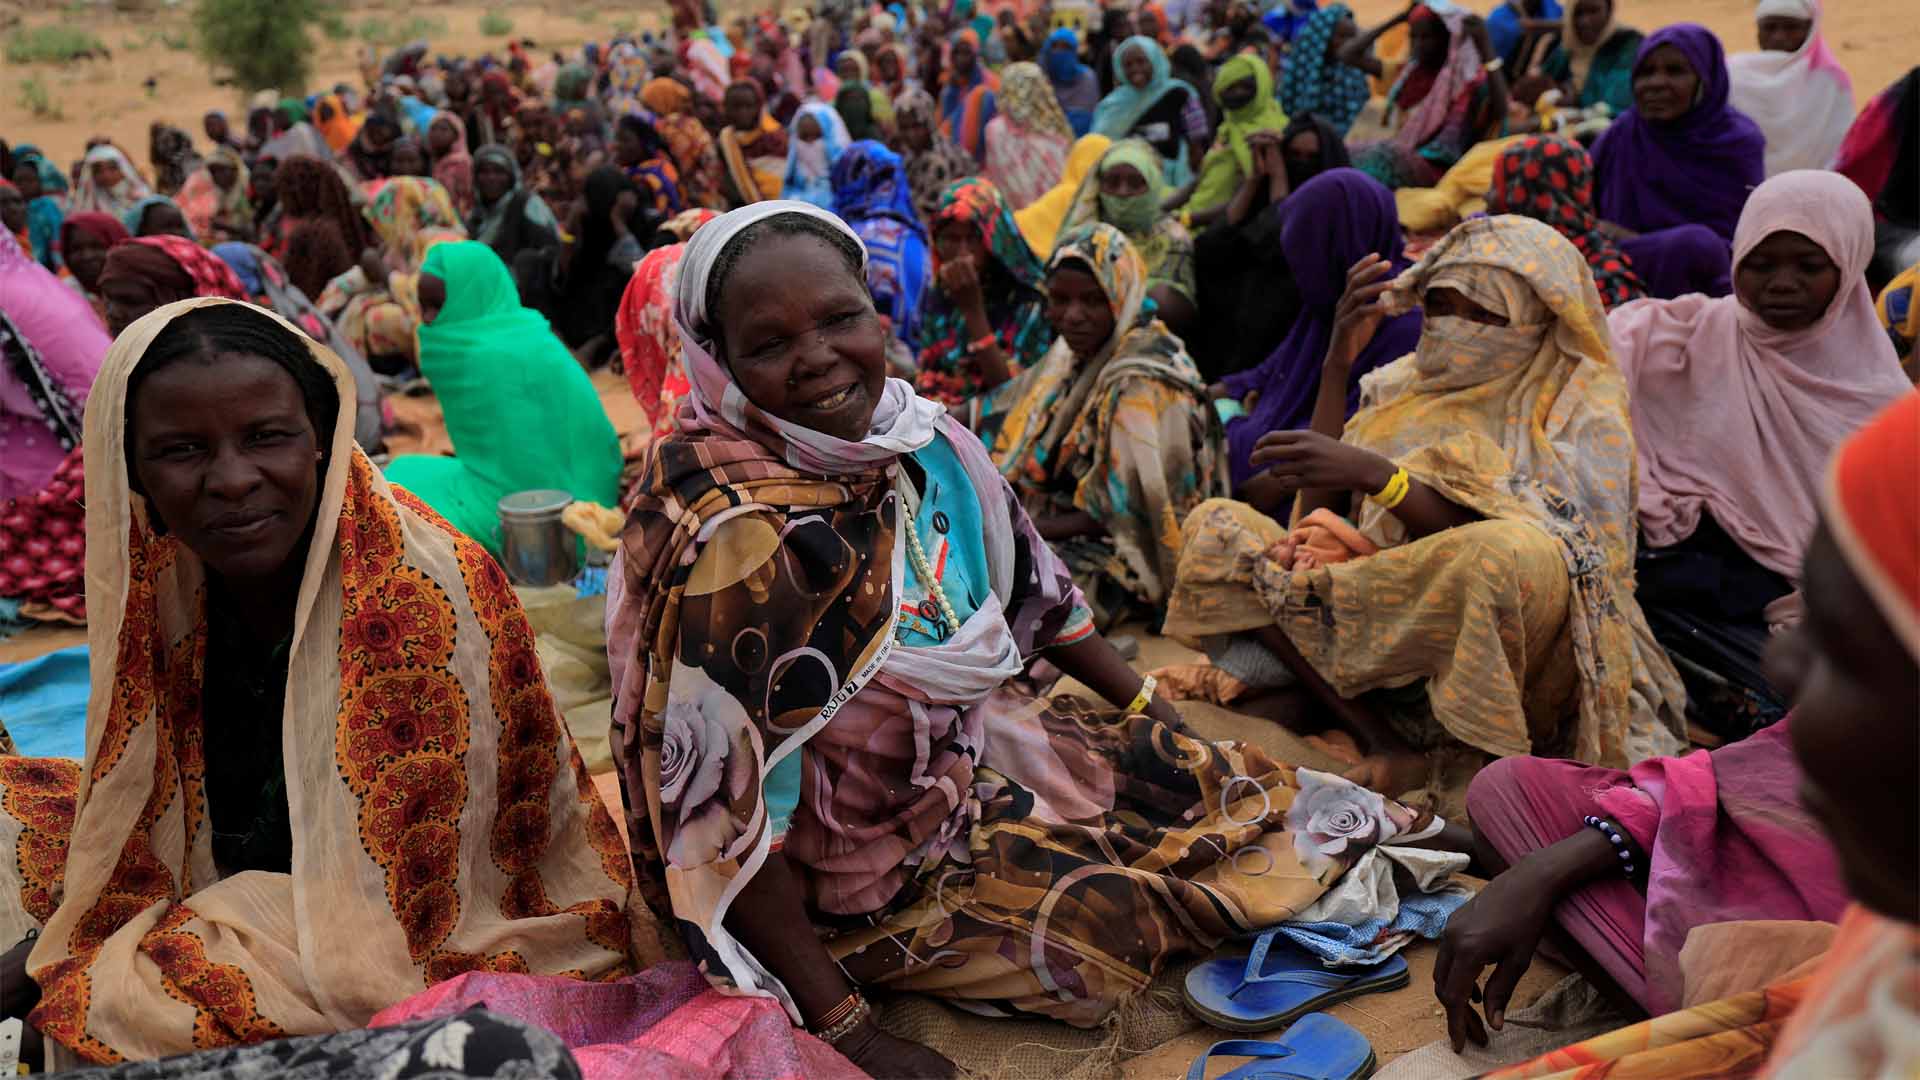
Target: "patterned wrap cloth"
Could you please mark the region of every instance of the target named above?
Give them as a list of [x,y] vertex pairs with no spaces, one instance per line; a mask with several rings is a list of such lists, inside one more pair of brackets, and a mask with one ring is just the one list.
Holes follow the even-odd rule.
[[1519,214],[1549,224],[1569,240],[1586,257],[1605,306],[1610,309],[1646,295],[1646,287],[1634,270],[1632,260],[1607,234],[1599,230],[1593,200],[1593,164],[1589,153],[1576,142],[1556,135],[1529,135],[1508,143],[1496,159],[1486,201],[1488,214]]
[[[1004,296],[987,295],[987,316],[1013,376],[1040,360],[1053,340],[1052,328],[1046,321],[1042,263],[1027,246],[1004,196],[990,181],[977,176],[952,183],[943,195],[930,229],[936,239],[943,226],[958,221],[977,231],[991,261],[1003,274],[991,274],[991,267],[975,267],[988,290],[999,276],[1010,286]],[[967,353],[968,338],[965,315],[939,285],[940,256],[936,244],[931,287],[920,338],[919,392],[947,404],[961,403],[983,391],[977,363]]]
[[1208,502],[1191,516],[1166,631],[1188,641],[1277,624],[1343,698],[1426,678],[1426,703],[1443,735],[1498,757],[1540,752],[1618,768],[1681,748],[1684,689],[1633,596],[1637,478],[1625,380],[1614,365],[1603,310],[1585,258],[1557,232],[1536,221],[1508,215],[1461,224],[1399,278],[1387,295],[1389,312],[1409,311],[1431,288],[1452,288],[1510,323],[1502,327],[1452,317],[1427,317],[1418,350],[1363,379],[1361,408],[1347,424],[1342,440],[1381,453],[1450,500],[1486,519],[1411,541],[1397,519],[1369,499],[1359,511],[1359,529],[1385,551],[1338,565],[1295,573],[1265,554],[1285,530],[1241,503]]
[[214,864],[198,710],[206,640],[205,569],[187,548],[151,526],[144,501],[131,492],[123,447],[127,380],[152,342],[172,319],[220,300],[195,299],[166,306],[131,325],[108,354],[86,409],[88,631],[95,665],[84,762],[0,758],[0,834],[6,844],[7,900],[43,929],[27,966],[45,994],[30,1020],[61,1049],[99,1064],[363,1026],[377,1010],[439,980],[477,969],[613,977],[632,970],[628,858],[544,683],[529,624],[498,565],[404,490],[389,486],[352,440],[355,395],[348,368],[320,344],[307,342],[340,399],[300,591],[286,693],[287,788],[295,842],[292,874],[242,873],[221,880]]
[[1143,605],[1164,605],[1179,559],[1182,521],[1199,501],[1227,493],[1221,424],[1206,398],[1206,384],[1181,341],[1144,306],[1149,279],[1145,261],[1118,227],[1097,223],[1066,233],[1048,263],[1048,272],[1077,264],[1089,270],[1101,286],[1115,321],[1113,334],[1094,357],[1078,358],[1064,337],[1056,340],[1040,363],[993,394],[994,412],[982,418],[981,433],[1000,469],[1034,516],[1084,511],[1100,521],[1106,535],[1055,545],[1084,588],[1109,578]]
[[[938,406],[891,379],[862,442],[846,442],[776,419],[753,406],[716,358],[705,299],[708,274],[734,235],[775,212],[833,219],[807,204],[788,202],[736,211],[696,234],[682,263],[675,307],[693,387],[678,434],[657,446],[633,507],[609,593],[609,653],[618,694],[613,738],[643,892],[658,912],[672,914],[710,979],[787,1000],[783,985],[724,928],[729,906],[774,849],[771,778],[798,754],[799,804],[782,839],[784,859],[800,872],[819,933],[854,981],[963,999],[975,1012],[1032,1012],[1091,1026],[1144,987],[1169,958],[1287,918],[1317,900],[1360,852],[1328,853],[1284,826],[1301,781],[1254,748],[1199,742],[1140,717],[1093,710],[1071,699],[1035,700],[1008,683],[1036,651],[1090,634],[1082,598],[976,440]],[[955,537],[978,547],[980,588],[961,597],[974,612],[934,646],[898,633],[907,560],[895,477],[910,454],[932,478],[940,457],[967,477],[936,494],[979,520]],[[1375,798],[1382,837],[1431,827],[1431,820]]]

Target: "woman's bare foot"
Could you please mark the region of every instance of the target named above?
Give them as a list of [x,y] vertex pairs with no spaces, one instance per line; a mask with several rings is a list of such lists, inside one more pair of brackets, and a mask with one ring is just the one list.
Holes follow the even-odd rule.
[[1429,764],[1425,755],[1411,751],[1394,751],[1369,755],[1343,774],[1345,778],[1388,797],[1396,797],[1426,784]]

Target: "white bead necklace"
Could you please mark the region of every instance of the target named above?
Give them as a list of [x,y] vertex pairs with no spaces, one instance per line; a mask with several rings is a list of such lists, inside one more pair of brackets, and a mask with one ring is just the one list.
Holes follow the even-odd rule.
[[960,621],[940,581],[935,575],[918,534],[916,519],[920,501],[919,496],[905,470],[902,466],[897,473],[897,488],[902,500],[902,525],[907,531],[908,553],[918,578],[931,594],[948,625],[956,631],[960,625]]

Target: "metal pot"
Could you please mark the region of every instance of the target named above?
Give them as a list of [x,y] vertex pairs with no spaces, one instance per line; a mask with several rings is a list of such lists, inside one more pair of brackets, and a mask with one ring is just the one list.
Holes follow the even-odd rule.
[[497,505],[502,542],[504,568],[514,584],[543,587],[571,581],[579,573],[578,540],[562,521],[562,514],[574,500],[568,492],[557,490],[530,490],[503,497]]

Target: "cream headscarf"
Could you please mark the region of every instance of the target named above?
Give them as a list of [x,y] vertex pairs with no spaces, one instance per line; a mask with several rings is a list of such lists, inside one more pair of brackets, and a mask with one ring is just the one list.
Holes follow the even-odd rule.
[[105,359],[85,408],[88,635],[94,662],[84,761],[60,899],[28,961],[45,994],[32,1020],[50,1040],[92,1062],[153,1058],[201,1048],[362,1027],[374,1013],[434,983],[473,969],[605,977],[632,970],[627,854],[547,690],[526,618],[498,565],[409,494],[388,485],[353,441],[356,394],[350,371],[333,353],[274,315],[330,376],[340,402],[295,613],[282,726],[293,843],[292,873],[217,874],[212,852],[198,706],[206,633],[203,564],[177,539],[157,532],[129,483],[124,443],[128,380],[156,337],[178,316],[228,300],[192,299],[161,307],[123,331]]

